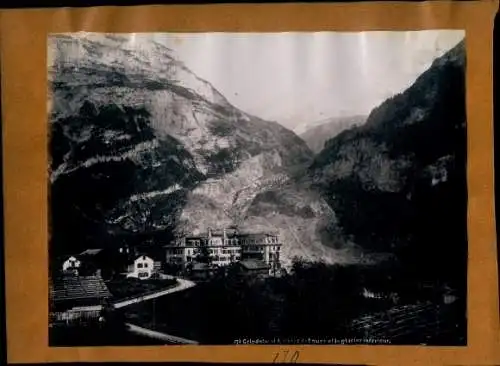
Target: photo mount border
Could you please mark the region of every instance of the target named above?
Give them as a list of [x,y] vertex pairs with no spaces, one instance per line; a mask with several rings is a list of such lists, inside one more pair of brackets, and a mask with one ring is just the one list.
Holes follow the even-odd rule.
[[[250,4],[115,6],[80,9],[50,9],[4,10],[1,14],[2,89],[5,241],[5,261],[8,363],[138,361],[272,363],[276,353],[285,350],[300,351],[299,363],[383,364],[421,362],[425,364],[493,364],[499,357],[499,322],[497,288],[496,239],[494,209],[492,48],[493,20],[498,7],[498,1],[403,2],[311,4]],[[110,33],[153,32],[240,32],[365,31],[383,30],[406,31],[423,29],[464,29],[466,33],[467,61],[468,198],[469,259],[468,268],[468,345],[464,347],[337,345],[295,345],[163,346],[72,347],[56,348],[48,346],[48,273],[47,160],[47,34],[84,31]]]

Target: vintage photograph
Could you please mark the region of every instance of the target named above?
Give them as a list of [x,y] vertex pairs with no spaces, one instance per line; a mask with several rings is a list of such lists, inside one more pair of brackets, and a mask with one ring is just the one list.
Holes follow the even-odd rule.
[[466,71],[465,32],[458,30],[403,31],[246,33],[56,33],[48,37],[48,78],[49,294],[49,346],[301,344],[320,345],[394,345],[467,346],[467,196]]

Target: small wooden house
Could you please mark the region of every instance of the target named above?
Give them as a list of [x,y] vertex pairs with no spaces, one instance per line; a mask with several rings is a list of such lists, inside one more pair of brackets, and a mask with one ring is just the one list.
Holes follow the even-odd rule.
[[107,287],[99,272],[91,276],[84,276],[67,273],[50,278],[49,292],[50,304],[50,312],[52,322],[68,322],[94,319],[98,319],[103,304],[110,300],[112,296]]
[[270,272],[270,265],[261,260],[251,259],[241,261],[237,263],[240,273],[246,276],[258,278],[256,277],[264,277],[269,276]]
[[62,271],[65,273],[69,273],[69,272],[77,274],[81,266],[81,261],[79,260],[74,256],[71,256],[64,261],[63,262],[62,267]]

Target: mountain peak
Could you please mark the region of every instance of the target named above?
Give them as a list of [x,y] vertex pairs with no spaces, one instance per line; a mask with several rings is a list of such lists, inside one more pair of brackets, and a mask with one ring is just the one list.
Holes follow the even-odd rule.
[[123,86],[137,90],[147,88],[179,90],[175,87],[180,87],[193,93],[211,103],[225,107],[229,105],[228,100],[208,82],[198,77],[180,61],[176,59],[173,51],[149,34],[140,34],[122,35],[81,32],[76,34],[56,34],[51,36],[49,42],[49,68],[51,81],[73,87],[114,87]]

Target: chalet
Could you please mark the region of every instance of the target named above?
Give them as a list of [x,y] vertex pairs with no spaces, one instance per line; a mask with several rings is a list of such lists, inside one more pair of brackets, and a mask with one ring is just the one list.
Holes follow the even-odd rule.
[[251,277],[263,277],[268,276],[271,268],[270,265],[262,261],[253,259],[246,259],[248,260],[243,260],[238,263],[239,272],[243,275]]
[[73,321],[92,320],[98,319],[104,303],[112,297],[106,285],[99,272],[91,276],[84,276],[68,273],[60,275],[50,278],[49,285],[50,311],[51,319],[51,323],[63,322],[68,323]]
[[77,274],[79,269],[81,265],[81,261],[79,260],[74,256],[71,256],[65,260],[62,265],[62,271],[65,273],[69,273],[69,272]]
[[151,258],[145,255],[141,255],[135,259],[133,263],[129,267],[127,277],[128,278],[148,279],[152,276],[155,271],[155,261]]

